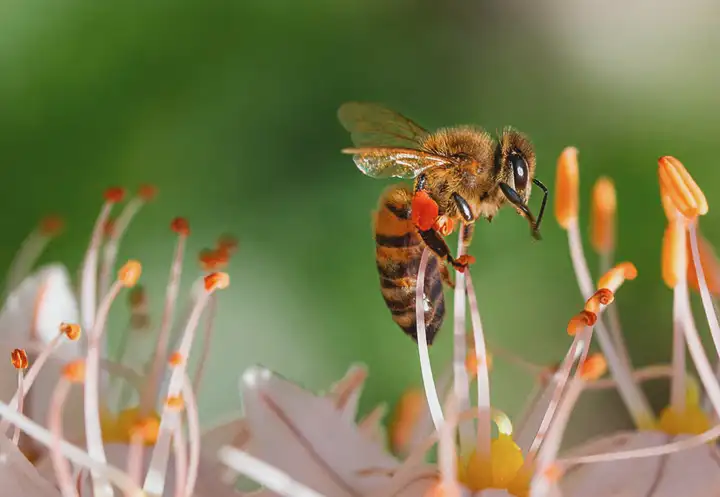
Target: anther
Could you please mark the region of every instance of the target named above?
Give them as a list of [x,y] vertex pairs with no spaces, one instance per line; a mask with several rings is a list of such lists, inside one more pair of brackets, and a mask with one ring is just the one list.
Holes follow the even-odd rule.
[[661,270],[663,280],[668,287],[673,289],[681,277],[688,270],[688,263],[686,237],[687,232],[684,224],[674,221],[669,223],[664,232],[662,250],[662,265]]
[[126,287],[133,287],[137,282],[141,275],[142,271],[142,267],[139,261],[134,260],[130,260],[122,266],[118,272],[118,280]]
[[64,228],[64,221],[61,217],[57,216],[47,216],[41,221],[40,226],[40,232],[45,236],[50,236],[48,237],[56,236],[61,233]]
[[613,268],[611,269],[600,278],[598,282],[598,288],[608,288],[615,293],[625,280],[634,280],[637,276],[637,269],[631,262],[623,262],[618,264]]
[[217,250],[228,255],[232,255],[238,248],[238,240],[231,234],[226,233],[221,235],[218,239],[217,244]]
[[124,198],[125,194],[125,190],[120,187],[110,187],[105,191],[104,196],[105,200],[110,203],[117,203],[121,202]]
[[397,454],[405,451],[411,442],[413,431],[417,426],[421,414],[426,403],[424,394],[421,390],[415,389],[410,389],[402,394],[394,410],[388,426],[388,432],[392,449]]
[[219,289],[226,289],[230,282],[229,274],[222,272],[215,272],[208,275],[204,277],[204,285],[207,292],[212,292]]
[[582,379],[586,381],[593,381],[598,379],[606,373],[607,369],[607,363],[605,357],[598,352],[587,357],[583,363],[579,366],[580,370],[579,372]]
[[606,306],[613,302],[614,298],[613,292],[607,288],[601,288],[585,303],[585,310],[595,313],[599,312],[602,306]]
[[18,349],[14,349],[11,353],[11,362],[14,367],[19,370],[27,369],[28,365],[28,358],[26,353],[24,349]]
[[205,271],[213,271],[221,269],[224,267],[228,260],[228,254],[219,250],[204,248],[200,253],[198,257],[201,268]]
[[675,206],[686,218],[691,219],[708,212],[708,205],[704,194],[683,165],[679,160],[671,156],[665,156],[658,159],[659,167],[658,171],[661,187],[661,193],[667,194],[675,205]]
[[139,187],[137,195],[144,201],[148,202],[153,200],[157,194],[157,188],[153,185],[148,184],[144,184]]
[[189,224],[186,218],[182,217],[177,217],[172,220],[171,225],[171,229],[176,233],[182,236],[188,236],[190,232]]
[[555,204],[555,212],[558,222],[563,228],[568,229],[573,221],[577,219],[578,215],[578,194],[579,182],[578,161],[577,157],[578,153],[577,149],[573,147],[566,147],[560,155],[557,164]]
[[184,358],[182,354],[180,352],[176,351],[171,354],[168,360],[168,361],[171,366],[178,366],[183,364],[184,362]]
[[70,340],[74,341],[78,339],[81,335],[81,329],[79,325],[74,323],[62,323],[59,327],[59,331],[63,334]]
[[660,195],[661,199],[661,203],[666,216],[668,222],[674,222],[679,214],[670,196],[664,192],[664,189],[661,184],[661,193]]
[[[470,378],[474,378],[477,373],[478,369],[478,365],[477,356],[475,353],[474,349],[469,350],[466,356],[465,364],[466,370]],[[488,371],[492,371],[493,367],[493,359],[492,354],[486,353],[486,363]]]
[[171,396],[166,399],[166,403],[167,407],[173,410],[179,411],[184,408],[184,399],[180,394],[175,396]]
[[597,180],[593,188],[592,199],[591,234],[591,242],[597,253],[606,254],[614,250],[615,239],[616,194],[614,184],[609,178],[604,177]]
[[587,327],[593,326],[597,320],[597,315],[593,312],[587,310],[583,310],[572,318],[569,322],[567,328],[567,332],[570,336],[574,336],[578,332]]
[[71,382],[76,383],[83,383],[85,376],[85,360],[76,360],[66,364],[63,368],[62,372],[63,378]]
[[153,417],[146,417],[135,422],[131,429],[131,436],[140,436],[143,441],[147,444],[154,444],[157,440],[159,429],[159,420]]
[[432,228],[439,215],[439,209],[438,205],[424,190],[420,190],[413,196],[411,206],[411,218],[416,227],[423,231],[426,231]]

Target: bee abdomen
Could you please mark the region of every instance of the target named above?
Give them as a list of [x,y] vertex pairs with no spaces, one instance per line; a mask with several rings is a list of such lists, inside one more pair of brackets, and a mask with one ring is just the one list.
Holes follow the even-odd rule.
[[[376,261],[381,283],[381,292],[394,321],[400,326],[403,331],[417,341],[416,311],[416,292],[417,278],[420,260],[425,245],[411,220],[410,213],[412,194],[406,187],[397,185],[390,188],[381,197],[378,211],[375,216]],[[445,310],[443,288],[440,271],[442,263],[435,254],[431,253],[426,270],[424,292],[425,323],[428,344],[432,343],[437,332],[443,322]]]

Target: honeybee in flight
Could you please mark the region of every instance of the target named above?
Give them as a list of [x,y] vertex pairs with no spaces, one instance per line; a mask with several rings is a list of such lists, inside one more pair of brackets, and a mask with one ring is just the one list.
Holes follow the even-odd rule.
[[[548,189],[534,177],[536,162],[534,148],[526,136],[511,128],[506,128],[496,140],[484,130],[473,126],[456,126],[429,132],[409,119],[378,104],[350,102],[342,105],[338,112],[339,121],[350,134],[356,148],[345,148],[342,153],[352,154],[355,164],[366,175],[377,178],[393,177],[415,179],[412,191],[401,185],[392,186],[382,194],[374,222],[377,267],[380,275],[383,296],[396,322],[408,335],[417,340],[415,317],[415,292],[420,258],[425,245],[432,251],[425,277],[425,318],[428,344],[432,342],[443,320],[445,308],[442,283],[452,284],[444,260],[462,272],[473,259],[467,256],[453,257],[443,237],[451,233],[456,225],[462,227],[465,247],[470,244],[475,220],[481,217],[491,220],[507,201],[529,222],[533,237],[540,239],[539,230],[547,200]],[[537,219],[531,212],[528,205],[533,182],[545,193]]]

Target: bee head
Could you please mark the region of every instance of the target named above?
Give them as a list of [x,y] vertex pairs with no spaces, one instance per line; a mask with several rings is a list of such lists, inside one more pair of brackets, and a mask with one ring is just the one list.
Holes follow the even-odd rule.
[[495,166],[499,179],[514,189],[526,205],[529,200],[535,171],[536,159],[533,146],[525,135],[512,128],[505,128],[498,141],[495,154]]

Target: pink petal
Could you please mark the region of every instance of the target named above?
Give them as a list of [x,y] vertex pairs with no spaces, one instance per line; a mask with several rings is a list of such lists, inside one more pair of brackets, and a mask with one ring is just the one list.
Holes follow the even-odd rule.
[[358,408],[360,398],[367,374],[367,368],[363,365],[353,365],[348,370],[344,377],[332,386],[328,396],[334,401],[337,407],[341,411],[342,416],[352,421],[356,419]]
[[[560,484],[564,497],[582,497],[590,495],[597,497],[622,496],[637,497],[700,497],[717,495],[717,491],[720,486],[720,454],[714,443],[665,456],[583,465],[572,468],[567,472]],[[594,442],[590,448],[595,454],[600,445],[606,445],[602,450],[622,451],[657,446],[686,437],[675,437],[659,432],[636,432],[619,434]]]
[[2,495],[25,497],[60,497],[60,492],[50,482],[43,478],[35,468],[8,438],[0,436],[0,458],[8,458],[0,463],[0,484],[2,488]]
[[[251,454],[289,474],[292,478],[324,495],[338,497],[370,493],[389,481],[389,477],[382,472],[398,467],[398,462],[378,445],[362,434],[354,423],[339,413],[331,399],[316,396],[263,368],[251,368],[244,376],[241,386],[247,419],[252,435],[248,449]],[[370,468],[380,470],[372,474],[362,473]]]

